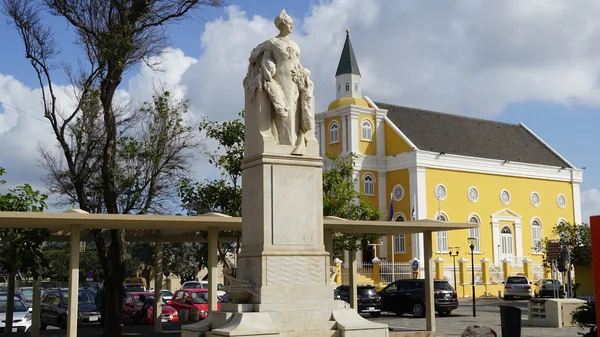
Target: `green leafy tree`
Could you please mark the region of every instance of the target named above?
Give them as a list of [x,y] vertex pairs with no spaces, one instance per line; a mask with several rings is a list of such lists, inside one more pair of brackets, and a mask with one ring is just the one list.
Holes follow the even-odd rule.
[[[65,242],[53,242],[46,244],[43,253],[45,258],[48,262],[47,266],[42,269],[42,277],[56,281],[68,281],[69,277],[69,258],[70,254],[69,249],[69,244]],[[97,278],[102,278],[102,267],[99,261],[97,252],[93,244],[88,244],[83,252],[80,253],[80,262],[79,266],[80,272],[80,280],[85,280],[88,271],[92,271]]]
[[[356,183],[354,176],[354,162],[356,155],[352,153],[346,156],[328,156],[326,160],[328,168],[323,172],[323,210],[324,216],[333,216],[350,220],[380,220],[382,217],[381,212],[371,204],[361,192],[355,189]],[[366,250],[368,243],[378,239],[382,236],[378,234],[348,233],[336,233],[334,236],[334,250],[354,250],[361,249]]]
[[[50,236],[50,232],[46,229],[18,228],[0,228],[0,258],[2,261],[2,266],[10,273],[16,273],[17,269],[22,273],[31,273],[34,277],[38,276],[41,269],[46,263],[42,251],[44,242],[48,240]],[[48,196],[34,189],[29,184],[25,184],[9,190],[6,194],[0,194],[0,211],[25,212],[41,212],[48,207],[45,202]],[[5,173],[4,169],[0,167],[0,177]],[[6,181],[0,179],[0,186],[4,185]]]
[[[182,179],[179,188],[179,193],[182,203],[182,207],[187,211],[187,215],[191,216],[211,212],[217,212],[232,216],[241,216],[241,166],[244,149],[244,124],[242,119],[244,115],[242,111],[239,119],[221,122],[211,121],[204,117],[200,123],[200,131],[206,133],[206,137],[217,142],[217,148],[213,151],[204,151],[210,163],[220,170],[222,178],[195,182],[189,179]],[[227,253],[239,252],[241,232],[220,231],[220,242],[225,237],[232,237],[231,241],[219,245],[219,256],[221,261],[230,268]]]
[[[591,240],[591,233],[589,225],[584,223],[580,224],[574,224],[567,222],[559,222],[553,230],[553,234],[554,238],[545,238],[543,245],[545,248],[549,242],[553,241],[558,242],[569,247],[571,252],[570,255],[571,263],[576,266],[586,266],[590,265],[592,261]],[[558,260],[559,263],[565,263],[565,261]],[[546,261],[544,262],[548,263],[551,261]]]

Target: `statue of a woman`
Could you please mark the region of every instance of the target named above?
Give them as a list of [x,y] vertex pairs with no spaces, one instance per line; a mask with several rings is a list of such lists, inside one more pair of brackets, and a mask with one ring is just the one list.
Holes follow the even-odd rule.
[[[309,77],[310,71],[302,67],[300,63],[300,50],[297,44],[287,36],[293,31],[293,23],[291,18],[283,9],[273,21],[281,34],[258,45],[251,53],[247,75],[243,82],[249,102],[255,104],[270,104],[266,109],[259,109],[263,113],[268,113],[269,127],[271,135],[278,145],[295,145],[292,154],[304,155],[307,139],[314,140],[314,109],[313,84]],[[262,91],[266,92],[267,102],[255,103],[257,93]],[[246,118],[254,118],[247,115]]]

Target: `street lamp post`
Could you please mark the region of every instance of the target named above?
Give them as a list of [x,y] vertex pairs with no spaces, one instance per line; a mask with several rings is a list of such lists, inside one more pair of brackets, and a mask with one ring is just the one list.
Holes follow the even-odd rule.
[[475,280],[474,261],[474,257],[473,253],[477,240],[478,239],[471,237],[468,238],[469,247],[471,251],[472,272],[472,290],[473,304],[472,302],[473,317],[476,317],[476,303],[475,284]]
[[456,269],[456,258],[459,254],[459,251],[460,247],[455,247],[452,249],[450,249],[449,254],[452,258],[453,256],[453,271],[454,285],[454,289],[457,291]]

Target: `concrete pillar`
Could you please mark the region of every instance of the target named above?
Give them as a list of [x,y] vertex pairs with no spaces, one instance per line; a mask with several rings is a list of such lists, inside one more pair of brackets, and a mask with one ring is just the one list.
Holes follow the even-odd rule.
[[551,278],[552,271],[550,267],[544,267],[544,278]]
[[482,282],[486,285],[490,283],[491,282],[489,266],[490,260],[484,257],[484,258],[480,260],[482,271]]
[[334,261],[335,266],[337,270],[335,278],[335,281],[337,285],[341,285],[342,283],[342,265],[343,261],[337,258]]
[[467,264],[468,260],[466,258],[462,257],[457,261],[459,264],[459,281],[462,291],[462,297],[466,299],[465,286],[468,284],[467,279]]
[[217,311],[218,298],[217,297],[217,286],[218,264],[218,229],[214,228],[208,228],[208,279],[209,287],[208,291],[209,301],[209,312]]
[[439,280],[443,280],[444,278],[444,261],[441,257],[441,256],[436,259],[435,260],[435,279]]
[[433,247],[432,232],[423,232],[424,250],[424,254],[423,259],[424,263],[425,283],[425,296],[426,318],[426,331],[434,332],[436,331],[435,318],[434,286],[433,271]]
[[358,276],[357,275],[357,262],[355,251],[351,251],[349,255],[349,269],[348,273],[349,285],[349,303],[352,309],[357,309],[357,290],[356,286]]
[[33,289],[32,308],[33,310],[32,314],[32,318],[31,337],[40,337],[40,314],[41,292],[41,277],[38,277],[33,280]]
[[163,243],[160,239],[155,242],[154,251],[154,292],[153,329],[156,334],[162,332],[162,310],[160,309],[162,304],[162,291],[163,269]]
[[13,320],[14,315],[14,299],[15,287],[16,269],[16,265],[14,270],[9,272],[8,286],[7,293],[7,306],[5,316],[5,335],[12,335]]
[[533,281],[533,276],[531,266],[532,260],[528,257],[526,257],[522,260],[524,273],[527,278],[529,281]]
[[510,260],[505,258],[505,259],[502,260],[503,274],[504,282],[510,276],[511,270],[511,262]]
[[380,266],[381,260],[378,258],[374,258],[372,261],[373,265],[372,274],[374,285],[378,289],[381,285],[381,281]]
[[73,313],[78,313],[78,297],[79,275],[79,263],[80,255],[79,257],[80,241],[80,226],[71,226],[70,243],[70,257],[69,262],[70,266],[69,287],[68,310],[69,314],[67,317],[68,320],[67,325],[67,337],[77,337],[77,321],[78,315]]

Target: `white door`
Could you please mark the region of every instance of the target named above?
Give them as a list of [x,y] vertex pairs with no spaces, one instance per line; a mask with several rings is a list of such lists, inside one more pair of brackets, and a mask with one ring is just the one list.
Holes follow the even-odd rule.
[[507,259],[512,262],[513,254],[513,236],[511,228],[508,226],[504,226],[501,230],[501,235],[500,233],[501,239],[501,260]]

